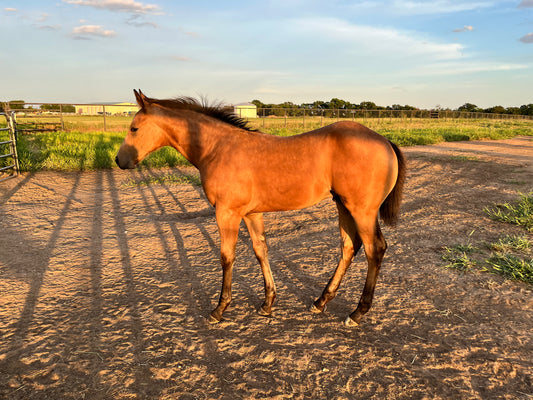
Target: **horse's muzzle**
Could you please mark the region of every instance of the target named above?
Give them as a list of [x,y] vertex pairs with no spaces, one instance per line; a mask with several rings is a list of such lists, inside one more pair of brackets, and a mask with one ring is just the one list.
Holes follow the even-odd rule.
[[122,169],[126,169],[125,167],[121,166],[121,163],[120,165],[118,154],[115,159],[115,163]]
[[118,167],[124,170],[125,169],[131,169],[135,167],[135,163],[132,163],[129,161],[125,163],[120,161],[118,154],[115,159],[115,163],[119,166]]

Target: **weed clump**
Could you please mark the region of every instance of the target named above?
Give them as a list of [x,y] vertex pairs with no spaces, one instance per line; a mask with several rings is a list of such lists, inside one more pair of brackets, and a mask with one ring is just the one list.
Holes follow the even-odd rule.
[[519,202],[498,204],[494,207],[489,207],[484,210],[491,219],[516,225],[521,226],[528,231],[533,231],[533,190],[527,194],[519,193]]

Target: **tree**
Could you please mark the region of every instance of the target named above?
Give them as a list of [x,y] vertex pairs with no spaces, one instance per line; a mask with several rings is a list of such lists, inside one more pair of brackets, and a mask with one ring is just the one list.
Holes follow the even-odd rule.
[[358,108],[368,110],[374,110],[378,109],[378,108],[375,103],[368,101],[364,101],[359,104]]
[[343,100],[336,98],[332,98],[329,103],[329,104],[328,108],[333,109],[342,109],[347,108],[347,102],[344,100]]
[[60,109],[60,105],[58,104],[42,104],[40,107],[41,110],[54,111],[59,111]]
[[266,108],[266,105],[259,100],[256,99],[251,102],[252,104],[256,105],[257,108]]
[[9,108],[12,110],[20,110],[24,109],[24,104],[25,104],[24,100],[13,100],[9,102]]
[[518,107],[509,107],[506,109],[506,113],[509,114],[516,115],[520,115],[520,108]]
[[506,109],[502,106],[494,106],[484,110],[485,114],[486,113],[503,114],[506,113]]
[[524,105],[520,106],[520,114],[523,115],[533,115],[533,104],[527,104],[529,105]]
[[392,106],[388,106],[387,109],[392,110],[416,110],[416,107],[415,107],[408,105],[402,105],[404,106],[397,104],[393,104]]
[[314,101],[312,104],[312,108],[318,109],[322,109],[327,108],[328,104],[326,102],[322,101]]
[[481,109],[475,105],[470,103],[465,103],[465,104],[459,107],[458,110],[458,111],[469,112],[480,112],[483,110]]

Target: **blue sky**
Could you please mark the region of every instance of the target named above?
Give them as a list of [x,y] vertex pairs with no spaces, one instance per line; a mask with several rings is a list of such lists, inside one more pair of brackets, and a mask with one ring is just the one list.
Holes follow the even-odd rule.
[[204,95],[211,99],[235,103],[257,99],[267,103],[289,101],[300,103],[337,97],[353,102],[372,101],[380,105],[407,104],[425,108],[440,106],[456,108],[468,101],[482,107],[498,105],[511,106],[533,103],[533,0],[432,0],[326,1],[304,0],[223,1],[117,0],[0,0],[0,32],[3,42],[0,66],[0,101],[22,99],[28,102],[82,102],[133,101],[132,88],[141,88],[147,95],[160,98],[182,95]]

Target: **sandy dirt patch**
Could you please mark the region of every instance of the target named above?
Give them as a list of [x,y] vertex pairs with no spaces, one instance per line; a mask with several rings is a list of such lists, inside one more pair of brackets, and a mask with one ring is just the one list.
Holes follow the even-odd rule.
[[123,186],[124,182],[170,172],[154,170],[27,174],[0,184],[0,398],[13,399],[433,399],[529,399],[533,394],[533,287],[480,271],[464,274],[443,267],[442,248],[471,240],[477,243],[492,242],[504,234],[524,233],[524,229],[489,220],[482,209],[497,202],[514,201],[518,192],[533,190],[533,138],[523,137],[504,141],[450,143],[404,149],[409,165],[402,217],[397,227],[383,229],[389,246],[378,283],[373,307],[357,328],[346,328],[340,323],[357,305],[366,272],[365,257],[359,253],[338,294],[323,315],[310,314],[308,308],[325,286],[340,255],[336,208],[330,199],[304,211],[270,214],[265,218],[273,274],[278,288],[278,299],[271,319],[257,314],[263,295],[261,273],[243,224],[237,250],[233,303],[220,324],[211,327],[205,320],[218,298],[221,279],[218,250],[219,239],[213,212],[199,186],[188,185]]

